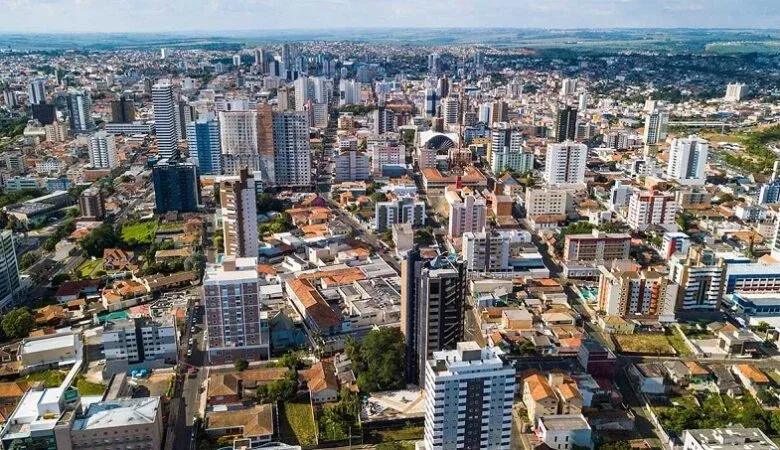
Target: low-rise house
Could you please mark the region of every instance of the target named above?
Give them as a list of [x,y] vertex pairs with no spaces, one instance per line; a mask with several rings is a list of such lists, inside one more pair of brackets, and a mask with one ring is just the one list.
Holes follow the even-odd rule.
[[755,397],[758,393],[758,392],[769,387],[771,383],[770,380],[765,373],[751,364],[739,364],[733,366],[732,370],[745,388]]
[[672,361],[664,361],[663,365],[669,378],[676,384],[680,386],[685,386],[691,383],[705,383],[712,380],[712,375],[710,371],[694,361],[681,361],[676,360]]
[[743,391],[742,387],[736,379],[733,373],[725,365],[712,365],[711,369],[716,379],[716,385],[720,394],[723,395],[727,395],[733,398],[739,397],[743,395]]
[[723,350],[730,356],[741,356],[750,355],[758,351],[762,341],[759,337],[749,330],[735,330],[731,331],[720,331],[718,334],[718,347]]
[[78,281],[68,281],[61,283],[56,292],[55,297],[60,304],[63,304],[80,298],[86,295],[94,295],[98,293],[100,285],[100,280],[80,280]]
[[539,417],[537,424],[538,424],[536,433],[539,439],[551,449],[560,450],[571,450],[575,448],[585,448],[589,449],[593,448],[592,435],[592,430],[588,422],[582,414],[574,415],[552,415]]
[[662,365],[658,363],[638,363],[631,366],[629,370],[631,374],[634,378],[639,389],[645,394],[660,395],[666,393],[666,386],[664,382],[664,369]]
[[523,379],[523,401],[526,406],[530,420],[535,424],[539,417],[548,415],[565,414],[580,414],[583,406],[583,397],[579,390],[575,381],[566,374],[556,372],[549,374],[547,378],[540,374],[531,374]]
[[48,305],[35,310],[35,322],[37,326],[42,327],[48,326],[51,327],[59,327],[65,324],[70,319],[66,309],[59,305]]
[[229,374],[215,374],[210,376],[208,382],[207,399],[208,405],[219,405],[236,404],[241,402],[243,392],[242,381],[239,375]]
[[135,256],[133,252],[124,250],[119,248],[105,248],[103,254],[103,266],[106,271],[127,271],[134,272],[139,269],[135,260]]
[[313,365],[310,369],[298,372],[306,382],[307,387],[309,390],[312,403],[319,404],[338,401],[339,385],[338,378],[335,371],[335,368],[331,362],[321,361]]
[[510,309],[508,308],[501,311],[501,325],[506,330],[531,330],[533,327],[533,321],[534,315],[527,310],[519,308],[515,309]]
[[608,333],[621,334],[633,334],[635,329],[635,325],[621,317],[616,315],[609,315],[605,316],[599,316],[598,320],[599,324],[604,331]]

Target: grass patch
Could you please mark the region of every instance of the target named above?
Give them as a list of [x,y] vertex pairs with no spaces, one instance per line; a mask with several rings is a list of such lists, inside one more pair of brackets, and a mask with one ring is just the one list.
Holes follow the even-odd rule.
[[180,230],[183,228],[184,224],[183,222],[160,222],[157,228],[157,231],[173,231]]
[[46,370],[48,371],[36,372],[25,375],[23,379],[29,381],[36,382],[40,381],[44,383],[44,387],[51,388],[60,386],[66,377],[66,373],[58,370]]
[[613,338],[617,341],[619,350],[622,352],[644,354],[674,354],[674,348],[667,338],[665,334],[634,334],[632,335],[613,335]]
[[105,387],[104,385],[87,381],[83,375],[79,375],[77,381],[76,386],[79,391],[80,395],[85,396],[95,396],[102,395],[105,391]]
[[146,244],[150,244],[153,242],[158,225],[157,221],[149,221],[145,222],[134,222],[123,225],[121,231],[121,237],[123,241],[129,245]]
[[316,430],[311,407],[309,403],[279,402],[280,432],[280,440],[287,443],[304,446],[316,444]]
[[100,258],[96,258],[95,260],[89,259],[82,263],[76,270],[79,277],[84,279],[88,278],[92,278],[97,272],[103,270],[104,259]]
[[683,356],[691,356],[692,353],[686,344],[683,337],[677,329],[673,328],[668,331],[666,337],[671,346],[677,351],[678,355]]
[[402,428],[383,429],[373,430],[366,437],[366,442],[379,444],[392,442],[397,443],[406,443],[403,441],[411,441],[413,445],[414,441],[423,440],[424,426],[407,426]]

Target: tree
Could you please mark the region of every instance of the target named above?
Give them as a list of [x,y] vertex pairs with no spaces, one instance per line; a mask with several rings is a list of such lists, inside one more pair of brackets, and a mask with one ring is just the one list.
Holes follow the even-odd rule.
[[372,392],[403,388],[405,384],[404,378],[405,366],[405,343],[403,334],[398,328],[385,327],[369,332],[356,352],[354,348],[350,352],[354,354],[353,364],[358,380],[358,384],[363,392]]
[[279,363],[284,366],[291,370],[296,371],[303,368],[304,365],[301,357],[300,353],[291,351],[285,354],[279,359]]
[[423,246],[427,246],[432,245],[435,241],[432,230],[429,226],[424,229],[420,230],[416,233],[416,239],[417,243]]
[[285,208],[282,200],[278,199],[272,195],[267,193],[265,193],[258,195],[256,199],[257,213],[265,213],[271,211],[283,212]]
[[767,332],[770,328],[770,324],[764,321],[760,321],[759,324],[754,327],[755,331],[761,333],[767,333]]
[[83,238],[80,244],[83,251],[88,255],[94,257],[101,257],[105,248],[109,248],[116,247],[121,241],[121,239],[112,225],[113,224],[105,223],[93,230],[90,234]]
[[244,359],[238,359],[234,364],[234,366],[237,371],[241,372],[247,369],[249,365],[248,361]]
[[25,270],[30,267],[37,262],[38,258],[38,257],[35,253],[29,252],[31,253],[25,253],[21,258],[20,262],[20,266],[21,270]]
[[372,202],[376,203],[383,202],[387,200],[387,196],[382,192],[377,192],[371,193],[370,197],[372,201]]
[[69,275],[65,273],[59,273],[52,278],[51,281],[52,286],[58,286],[63,283],[63,282],[68,281],[71,279],[70,275]]
[[8,339],[18,339],[27,337],[35,325],[35,319],[28,309],[24,308],[17,308],[5,315],[0,323],[0,326]]
[[626,441],[613,441],[615,442],[604,443],[596,446],[598,450],[630,450],[631,446],[630,442]]

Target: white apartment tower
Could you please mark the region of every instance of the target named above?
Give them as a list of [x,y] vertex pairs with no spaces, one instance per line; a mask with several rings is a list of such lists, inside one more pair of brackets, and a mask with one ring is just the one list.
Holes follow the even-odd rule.
[[433,351],[433,357],[425,364],[425,417],[424,450],[466,449],[509,450],[512,424],[512,407],[515,390],[515,370],[504,363],[500,356],[503,352],[495,347],[481,348],[474,342],[459,342],[454,350]]
[[178,142],[179,133],[177,125],[177,105],[174,100],[173,89],[172,85],[168,82],[163,82],[154,85],[152,88],[152,99],[159,158],[173,160],[178,159],[179,155]]
[[687,138],[675,138],[672,143],[667,171],[667,176],[672,179],[683,185],[692,186],[701,186],[705,184],[706,180],[706,175],[705,171],[708,153],[708,142],[694,135],[692,135]]
[[441,100],[441,105],[442,117],[444,122],[444,126],[447,127],[451,125],[457,125],[458,121],[459,113],[459,103],[458,98],[454,97],[447,97]]
[[46,79],[44,78],[37,78],[31,82],[28,87],[28,100],[30,104],[35,105],[45,103],[46,97],[45,83]]
[[653,190],[647,191],[643,191],[635,189],[630,199],[627,219],[627,223],[632,230],[637,231],[644,231],[652,225],[658,225],[670,231],[676,231],[675,215],[677,210],[677,206],[675,202],[675,197],[673,193],[659,192]]
[[645,116],[644,139],[645,145],[655,145],[666,140],[669,118],[669,113],[659,109],[655,109]]
[[339,99],[339,105],[341,106],[361,103],[361,84],[354,80],[341,79],[339,85],[340,98]]
[[225,174],[236,176],[241,167],[247,167],[252,171],[259,170],[258,137],[258,127],[257,112],[252,110],[244,111],[219,111],[219,118],[220,144],[222,155],[222,168]]
[[560,95],[563,97],[574,95],[576,91],[576,87],[577,79],[566,78],[562,80]]
[[115,136],[104,131],[99,131],[90,136],[89,143],[89,149],[90,165],[96,169],[112,169],[119,164],[115,140]]
[[560,143],[549,144],[547,150],[544,177],[545,181],[551,185],[568,184],[579,184],[584,183],[584,177],[588,151],[586,145],[567,140]]
[[728,102],[740,102],[742,98],[747,92],[747,88],[745,84],[739,83],[728,83],[726,93],[724,100]]
[[226,255],[238,257],[258,257],[259,251],[257,229],[256,191],[254,177],[250,175],[247,168],[241,168],[237,177],[220,177],[220,199],[223,228],[224,248]]
[[311,154],[308,123],[305,113],[297,112],[274,112],[272,121],[273,143],[275,152],[274,163],[275,183],[280,186],[307,186],[311,184]]
[[449,220],[448,233],[452,238],[459,237],[466,232],[475,232],[482,231],[486,225],[487,213],[486,201],[484,197],[467,187],[460,189],[449,186],[445,188],[445,198],[449,205]]

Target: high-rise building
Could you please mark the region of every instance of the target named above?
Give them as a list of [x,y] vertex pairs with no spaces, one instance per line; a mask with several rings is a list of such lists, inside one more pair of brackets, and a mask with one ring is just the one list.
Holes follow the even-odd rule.
[[655,145],[665,140],[667,136],[669,117],[668,112],[656,108],[645,116],[644,141],[646,145]]
[[556,117],[556,133],[555,137],[558,142],[563,142],[569,140],[573,140],[576,138],[577,124],[577,109],[570,106],[567,106],[558,110]]
[[52,104],[42,103],[31,105],[32,114],[33,118],[39,121],[44,126],[53,124],[56,120],[56,107]]
[[280,86],[277,90],[277,106],[278,110],[283,112],[295,109],[295,92],[294,87],[286,86]]
[[46,80],[45,78],[37,78],[28,85],[28,100],[31,105],[36,105],[40,104],[45,103],[46,99],[46,90],[45,86]]
[[587,109],[588,103],[588,94],[585,92],[581,92],[578,97],[578,110],[580,111],[584,111]]
[[19,105],[15,90],[10,89],[6,88],[2,90],[3,94],[3,98],[4,104],[7,109],[14,109]]
[[154,85],[151,91],[158,150],[158,158],[172,160],[178,159],[179,155],[178,142],[180,133],[177,128],[177,106],[174,100],[173,89],[172,85],[168,82],[163,82]]
[[101,130],[91,135],[89,141],[89,148],[90,164],[92,168],[101,169],[112,169],[117,166],[119,162],[114,135],[105,132]]
[[405,164],[405,148],[403,145],[397,146],[399,145],[374,145],[370,147],[371,155],[371,169],[373,173],[381,174],[384,165],[393,164]]
[[510,231],[490,229],[484,231],[463,233],[462,252],[464,261],[469,271],[484,272],[504,272],[513,271],[513,259],[518,253],[519,247],[526,243],[530,242],[530,236],[516,231]]
[[218,175],[222,173],[221,139],[220,130],[220,124],[217,120],[211,119],[206,119],[188,123],[186,129],[187,130],[188,152],[190,157],[197,166],[201,175]]
[[560,95],[563,97],[574,95],[576,91],[577,83],[577,79],[566,78],[562,80]]
[[487,218],[487,203],[485,198],[479,193],[467,187],[460,189],[451,186],[447,186],[444,193],[449,209],[449,219],[448,234],[453,238],[459,237],[466,232],[475,232],[482,231],[485,226]]
[[490,105],[490,120],[488,124],[491,127],[493,123],[500,122],[506,122],[509,120],[508,107],[507,103],[501,99],[497,99]]
[[111,101],[111,109],[112,123],[132,123],[135,119],[135,108],[134,103],[131,99],[127,99],[125,96],[121,96],[118,100]]
[[439,99],[437,93],[435,89],[425,89],[425,100],[424,107],[425,117],[432,118],[437,116],[437,111]]
[[387,132],[392,132],[396,130],[395,121],[395,114],[393,110],[383,107],[379,107],[372,112],[374,129],[374,135],[381,135]]
[[273,112],[272,107],[268,103],[262,102],[257,105],[257,131],[258,133],[257,144],[259,160],[259,166],[257,170],[260,173],[261,179],[255,181],[267,186],[274,185],[276,181],[275,174],[275,154],[273,124]]
[[499,357],[504,353],[496,347],[480,348],[476,342],[459,342],[454,350],[436,351],[425,365],[425,421],[424,450],[457,449],[509,450],[512,430],[512,408],[515,391],[515,370]]
[[[164,315],[156,318],[145,316],[134,318],[109,320],[105,322],[102,332],[102,344],[107,365],[116,367],[120,364],[131,364],[157,360],[176,359],[178,350],[174,315]],[[128,366],[124,366],[122,372],[126,371]]]
[[660,255],[666,260],[670,260],[671,256],[676,253],[688,254],[691,245],[690,238],[688,235],[682,232],[667,232],[663,234]]
[[440,98],[445,98],[449,97],[450,91],[450,81],[445,74],[445,76],[439,78],[437,84],[437,88],[438,94]]
[[637,231],[645,231],[650,225],[658,225],[670,231],[676,230],[676,226],[675,217],[677,209],[674,193],[662,192],[653,190],[647,191],[635,189],[630,199],[627,219],[627,223],[632,230]]
[[603,266],[599,266],[600,274],[598,297],[599,310],[611,316],[655,316],[660,318],[662,322],[674,321],[678,291],[678,286],[660,273],[651,270],[639,271],[608,270]]
[[669,279],[679,285],[677,304],[678,310],[714,309],[719,309],[725,286],[727,266],[722,258],[718,258],[711,249],[699,247],[690,247],[688,254],[676,253],[672,256],[669,265]]
[[17,297],[21,288],[19,268],[16,255],[13,235],[10,230],[2,230],[0,233],[0,310],[6,310]]
[[207,330],[206,350],[209,363],[213,365],[231,363],[241,359],[250,361],[265,360],[269,358],[269,336],[267,318],[267,313],[261,311],[261,304],[258,293],[257,258],[237,258],[227,255],[221,265],[207,268],[203,280],[202,292]]
[[224,251],[226,255],[238,257],[247,257],[258,258],[256,191],[255,182],[253,176],[249,174],[247,168],[240,168],[238,177],[226,177],[220,178],[220,200],[222,221],[223,225]]
[[[339,85],[340,98],[339,99],[339,105],[341,106],[361,103],[361,83],[354,80],[341,79]],[[296,101],[297,103],[297,96]]]
[[577,143],[573,141],[565,141],[560,143],[548,144],[545,165],[544,179],[549,185],[566,184],[579,184],[584,183],[584,177],[588,150],[586,145]]
[[82,192],[79,197],[79,205],[82,218],[94,220],[102,220],[105,216],[105,202],[99,188],[95,187],[91,187]]
[[257,116],[257,112],[252,110],[241,110],[237,111],[219,111],[219,122],[223,172],[228,175],[237,175],[240,167],[247,167],[252,171],[258,170],[259,166]]
[[407,196],[383,202],[377,202],[375,206],[375,224],[374,228],[376,232],[380,233],[391,229],[394,224],[403,223],[409,223],[416,227],[424,225],[425,219],[425,203],[413,197]]
[[200,188],[197,168],[194,164],[162,159],[155,164],[152,174],[155,195],[156,211],[159,215],[170,211],[187,212],[196,212],[200,204]]
[[195,120],[196,115],[195,110],[187,101],[182,100],[176,103],[176,126],[178,139],[186,139],[186,125]]
[[436,75],[440,73],[440,55],[437,53],[433,53],[428,55],[428,70],[432,75]]
[[466,280],[466,265],[459,261],[451,261],[443,257],[439,257],[433,260],[423,260],[418,250],[411,250],[402,262],[401,311],[401,329],[406,338],[406,381],[424,387],[426,362],[436,351],[455,348],[456,344],[463,340],[464,324]]
[[687,138],[675,138],[672,143],[667,171],[667,176],[672,179],[683,185],[704,185],[706,181],[706,176],[705,169],[707,161],[708,151],[708,142],[694,135],[692,135]]
[[455,97],[446,97],[442,99],[441,106],[442,117],[444,122],[445,127],[457,125],[459,122],[459,100]]
[[494,174],[498,174],[508,169],[518,172],[523,173],[533,170],[534,153],[526,150],[523,145],[523,139],[520,130],[509,128],[505,122],[498,122],[490,131],[491,143],[487,157]]
[[726,93],[724,100],[728,102],[740,102],[742,98],[747,92],[747,88],[745,84],[739,83],[728,83]]
[[368,156],[365,151],[353,150],[342,150],[335,158],[334,182],[353,181],[361,181],[370,179],[369,160]]
[[92,118],[91,111],[91,101],[88,94],[74,91],[70,93],[67,98],[67,105],[70,116],[71,130],[75,133],[89,133],[95,129],[95,124]]
[[275,184],[279,186],[309,186],[311,182],[311,153],[308,130],[309,131],[307,119],[304,112],[278,112],[273,114],[272,126],[273,132],[273,140],[275,152],[274,164]]

